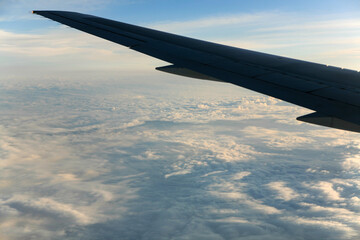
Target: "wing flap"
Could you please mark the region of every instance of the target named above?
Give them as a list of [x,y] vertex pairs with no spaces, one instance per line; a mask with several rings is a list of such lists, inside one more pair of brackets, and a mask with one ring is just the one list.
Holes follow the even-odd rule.
[[306,115],[297,118],[297,120],[305,122],[322,126],[334,128],[344,130],[358,132],[360,132],[360,125],[356,124],[334,117],[328,116],[316,112]]
[[205,80],[216,81],[223,82],[210,76],[205,75],[183,67],[179,67],[174,65],[168,65],[170,66],[158,67],[155,69],[157,70],[168,73],[182,76],[187,77]]

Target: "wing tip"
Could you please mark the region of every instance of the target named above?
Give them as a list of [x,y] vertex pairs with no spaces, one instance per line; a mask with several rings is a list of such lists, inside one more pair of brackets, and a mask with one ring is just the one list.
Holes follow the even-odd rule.
[[39,13],[43,12],[45,11],[36,10],[32,10],[31,13],[34,14],[41,14]]
[[40,15],[42,16],[50,14],[73,14],[84,15],[86,14],[82,14],[75,12],[68,11],[56,10],[32,10],[31,13],[34,14]]
[[49,10],[32,10],[31,13],[34,14],[43,16],[49,14],[53,14],[57,12],[59,13],[64,11]]
[[64,12],[66,11],[51,10],[32,10],[31,13],[33,14],[37,14],[41,15],[43,13],[51,13],[60,12]]

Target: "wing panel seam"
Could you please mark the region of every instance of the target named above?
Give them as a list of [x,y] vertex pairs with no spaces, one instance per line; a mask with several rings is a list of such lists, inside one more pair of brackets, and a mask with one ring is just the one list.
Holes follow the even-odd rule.
[[56,16],[62,18],[78,23],[85,25],[89,27],[91,27],[102,31],[106,31],[120,36],[123,37],[134,40],[139,41],[145,43],[146,43],[146,41],[132,37],[122,34],[106,29],[103,29],[86,23],[76,20],[59,15],[54,13],[49,13]]

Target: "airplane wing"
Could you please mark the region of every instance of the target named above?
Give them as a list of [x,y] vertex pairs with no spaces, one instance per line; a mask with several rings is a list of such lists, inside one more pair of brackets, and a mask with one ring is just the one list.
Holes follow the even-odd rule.
[[231,83],[258,92],[313,110],[314,113],[297,118],[298,120],[319,125],[351,131],[360,132],[360,72],[273,55],[227,46],[168,33],[89,15],[72,12],[60,11],[32,11],[34,13],[107,40],[120,44],[147,55],[169,62],[171,65],[155,68],[159,71],[195,78]]

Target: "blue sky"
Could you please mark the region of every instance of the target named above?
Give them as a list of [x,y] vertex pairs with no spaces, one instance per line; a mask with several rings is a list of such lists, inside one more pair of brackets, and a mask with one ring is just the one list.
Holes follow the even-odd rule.
[[[360,27],[360,2],[351,0],[335,1],[235,1],[201,0],[197,1],[127,0],[116,1],[108,0],[99,1],[93,0],[65,1],[55,0],[48,1],[42,0],[27,1],[3,0],[0,4],[0,28],[1,38],[0,43],[1,61],[0,68],[6,76],[20,76],[25,71],[27,75],[35,76],[39,72],[44,71],[43,65],[53,74],[56,70],[60,72],[78,70],[84,71],[96,68],[100,71],[119,70],[123,66],[123,70],[136,69],[140,63],[149,70],[161,63],[131,52],[120,46],[117,46],[60,25],[44,18],[30,14],[33,9],[45,9],[65,10],[82,12],[126,22],[155,28],[189,36],[240,47],[348,68],[359,69],[360,63],[359,57]],[[24,71],[19,72],[20,67]]]
[[[303,1],[286,1],[278,0],[270,1],[266,0],[252,1],[238,1],[228,0],[224,1],[214,0],[180,1],[150,0],[146,1],[138,0],[125,0],[115,1],[111,0],[95,1],[57,1],[59,0],[45,1],[40,0],[32,1],[19,0],[21,1],[5,0],[0,3],[0,17],[6,20],[1,22],[1,28],[14,31],[35,30],[39,25],[29,15],[30,11],[35,9],[40,10],[58,10],[79,11],[135,23],[142,23],[164,21],[181,21],[199,18],[238,14],[242,13],[246,13],[250,14],[260,12],[287,12],[291,14],[297,14],[302,13],[309,16],[336,14],[335,15],[345,14],[349,17],[357,14],[360,9],[360,2],[353,0],[323,0],[311,1],[307,0]],[[48,22],[45,26],[49,26]]]

